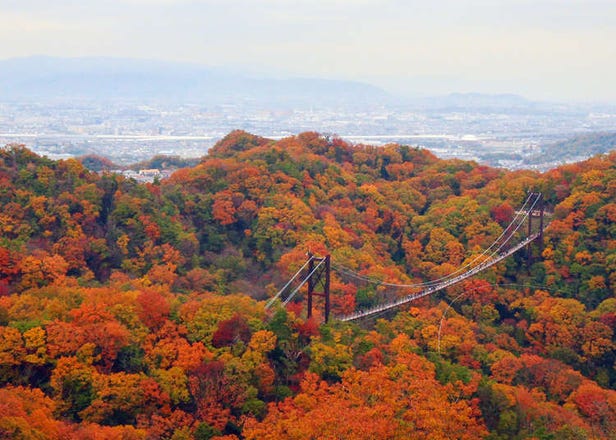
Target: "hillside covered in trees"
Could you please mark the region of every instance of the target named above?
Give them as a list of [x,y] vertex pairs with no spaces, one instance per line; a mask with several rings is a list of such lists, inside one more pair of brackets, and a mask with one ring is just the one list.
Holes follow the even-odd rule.
[[581,134],[566,140],[546,145],[541,146],[536,154],[524,159],[524,163],[530,165],[535,164],[575,162],[581,158],[585,158],[594,155],[608,153],[616,149],[616,132],[597,132],[595,133]]
[[[499,170],[459,160],[440,160],[427,151],[404,146],[370,147],[307,133],[275,142],[236,130],[219,142],[197,166],[181,169],[162,182],[142,185],[118,175],[90,173],[78,160],[51,161],[15,144],[0,150],[0,438],[217,439],[615,439],[616,425],[616,338],[616,152],[542,173]],[[554,217],[545,233],[542,253],[530,268],[520,253],[446,292],[415,302],[384,318],[355,324],[336,322],[321,326],[322,316],[307,320],[302,299],[267,312],[263,305],[305,261],[306,253],[330,254],[335,262],[365,275],[392,283],[421,282],[452,273],[492,243],[511,219],[529,191],[541,191]],[[334,315],[373,305],[385,292],[383,286],[356,283],[335,273],[331,282]]]

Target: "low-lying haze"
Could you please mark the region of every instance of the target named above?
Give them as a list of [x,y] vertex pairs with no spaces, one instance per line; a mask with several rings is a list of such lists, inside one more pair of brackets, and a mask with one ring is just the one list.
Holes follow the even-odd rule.
[[367,81],[396,94],[419,95],[445,94],[452,92],[516,93],[531,99],[601,101],[616,101],[616,27],[616,3],[611,0],[436,0],[432,1],[394,0],[120,0],[89,1],[55,0],[52,5],[46,0],[4,0],[0,6],[0,58],[46,55],[67,57],[96,56],[126,57],[189,62],[211,66],[233,66],[255,73]]

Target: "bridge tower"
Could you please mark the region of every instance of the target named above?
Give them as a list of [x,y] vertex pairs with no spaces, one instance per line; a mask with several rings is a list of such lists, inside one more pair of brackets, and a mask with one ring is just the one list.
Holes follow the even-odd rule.
[[[532,220],[534,216],[539,217],[539,234],[538,238],[539,244],[539,252],[541,256],[543,249],[544,212],[545,208],[544,199],[542,193],[538,192],[531,192],[530,194],[531,198],[533,196],[537,197],[537,201],[538,209],[534,209],[529,213],[528,218],[528,236],[529,238],[532,234],[533,221]],[[528,243],[527,248],[527,266],[529,270],[532,265],[533,261],[532,243]]]
[[[321,258],[313,256],[309,253],[309,261],[308,270],[309,276],[308,283],[307,306],[307,316],[309,320],[312,316],[313,312],[313,297],[324,297],[324,321],[327,323],[329,319],[331,307],[330,298],[331,261],[330,255]],[[321,265],[317,264],[318,269],[315,270],[315,263],[325,262]]]
[[[304,264],[293,276],[265,305],[265,309],[270,309],[277,301],[281,301],[283,305],[288,304],[304,285],[307,285],[307,317],[311,318],[313,314],[314,297],[324,297],[324,321],[328,322],[331,310],[330,293],[331,265],[331,258],[329,254],[324,257],[315,257],[310,251],[307,255],[308,259]],[[293,283],[298,284],[293,288],[291,287]]]

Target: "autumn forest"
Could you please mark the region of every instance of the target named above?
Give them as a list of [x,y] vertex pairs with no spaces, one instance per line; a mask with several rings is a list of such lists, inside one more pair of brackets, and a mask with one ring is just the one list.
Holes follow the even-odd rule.
[[[38,156],[20,144],[0,149],[0,438],[33,439],[469,439],[616,439],[616,151],[546,172],[501,170],[462,160],[442,160],[425,150],[401,145],[365,146],[310,132],[275,141],[234,130],[222,140],[194,167],[178,169],[169,179],[143,184],[116,174],[91,172],[77,159],[55,161]],[[521,250],[473,278],[374,318],[348,323],[332,319],[325,325],[320,302],[309,320],[302,290],[289,304],[265,309],[265,304],[306,261],[306,254],[330,255],[333,261],[363,276],[389,283],[425,282],[450,274],[484,250],[500,235],[531,191],[541,192],[552,218],[541,242],[531,246],[532,260]],[[375,305],[386,296],[407,294],[378,284],[363,283],[332,272],[330,305],[334,316]]]

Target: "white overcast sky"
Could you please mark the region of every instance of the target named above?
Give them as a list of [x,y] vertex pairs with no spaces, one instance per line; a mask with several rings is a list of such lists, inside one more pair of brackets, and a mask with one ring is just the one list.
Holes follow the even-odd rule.
[[0,59],[33,55],[76,56],[113,56],[195,62],[203,65],[245,67],[252,71],[272,74],[365,80],[391,90],[422,94],[462,92],[518,93],[534,99],[616,101],[616,0],[27,0],[0,0]]

